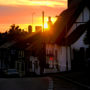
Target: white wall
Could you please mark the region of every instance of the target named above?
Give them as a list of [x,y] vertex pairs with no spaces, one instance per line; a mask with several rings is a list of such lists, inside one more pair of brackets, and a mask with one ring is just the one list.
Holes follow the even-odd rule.
[[88,8],[86,7],[85,7],[79,16],[76,20],[74,24],[72,26],[66,36],[66,37],[70,35],[80,24],[83,24],[89,21],[87,20],[90,20],[90,12]]
[[60,72],[65,71],[66,71],[66,60],[69,60],[68,61],[68,70],[71,70],[71,66],[70,55],[70,47],[67,47],[67,59],[66,58],[66,47],[64,46],[59,46],[55,44],[53,44],[52,49],[50,46],[52,45],[47,45],[47,46],[46,50],[50,50],[53,49],[54,56],[55,56],[55,51],[57,51],[57,62],[56,62],[55,57],[54,59],[54,63],[52,64],[57,65],[55,64],[58,63],[59,68]]
[[82,47],[87,48],[88,46],[89,45],[85,45],[83,41],[86,33],[86,31],[75,43],[71,45],[71,47],[79,50],[81,46]]
[[60,67],[60,71],[66,71],[66,61],[68,61],[68,71],[71,70],[71,65],[70,52],[70,47],[61,46],[61,47],[58,54],[59,54],[58,57]]
[[90,18],[90,12],[88,8],[86,7],[85,7],[77,19],[76,22],[87,22]]
[[72,47],[67,47],[67,52],[68,60],[67,58],[68,62],[68,71],[71,70],[71,53],[70,48]]
[[88,22],[86,21],[90,20],[90,12],[88,8],[86,7],[85,7],[83,12],[84,16],[84,22]]
[[83,12],[81,12],[81,13],[77,19],[76,22],[83,22]]
[[61,47],[58,52],[59,52],[58,55],[58,59],[60,70],[61,71],[66,71],[66,48],[63,46],[61,46]]
[[74,23],[67,34],[66,37],[70,35],[77,26],[76,23]]

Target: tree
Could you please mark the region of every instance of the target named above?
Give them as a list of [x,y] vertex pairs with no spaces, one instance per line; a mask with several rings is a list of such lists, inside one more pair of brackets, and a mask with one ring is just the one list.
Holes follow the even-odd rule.
[[11,27],[9,31],[9,33],[12,33],[10,34],[15,33],[13,34],[17,33],[20,33],[21,32],[21,28],[20,30],[19,26],[15,26],[15,24],[14,24],[12,25],[11,26]]
[[22,35],[22,30],[18,27],[20,26],[16,26],[14,23],[13,25],[11,25],[9,30],[8,33],[8,39],[11,40],[16,40],[20,39],[20,38]]

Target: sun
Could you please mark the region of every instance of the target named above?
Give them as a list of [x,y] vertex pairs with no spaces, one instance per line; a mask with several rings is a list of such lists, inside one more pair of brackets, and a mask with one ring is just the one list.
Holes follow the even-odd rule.
[[45,30],[46,29],[48,29],[48,24],[46,22],[44,25]]

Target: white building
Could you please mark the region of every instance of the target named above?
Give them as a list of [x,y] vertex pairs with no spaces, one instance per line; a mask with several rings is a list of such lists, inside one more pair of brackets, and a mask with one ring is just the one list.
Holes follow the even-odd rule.
[[[54,42],[55,43],[52,48],[54,50],[56,45],[57,47],[56,46],[57,50],[57,58],[58,66],[60,71],[67,71],[71,70],[71,67],[73,64],[73,61],[75,65],[74,66],[78,68],[78,69],[80,68],[85,69],[83,68],[82,68],[85,62],[85,51],[87,47],[88,49],[88,45],[85,45],[83,41],[86,33],[86,31],[89,27],[90,23],[90,13],[89,0],[81,0],[77,1],[73,0],[70,2],[72,2],[68,9],[67,9],[61,13],[58,17],[57,21],[55,22],[53,30],[54,32],[52,37],[53,37],[52,39]],[[72,3],[75,1],[77,3]],[[52,52],[54,53],[56,51]]]

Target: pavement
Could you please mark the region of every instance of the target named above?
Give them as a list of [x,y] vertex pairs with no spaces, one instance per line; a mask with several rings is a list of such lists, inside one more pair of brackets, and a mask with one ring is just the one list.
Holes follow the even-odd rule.
[[60,78],[61,80],[61,78],[68,81],[80,86],[86,89],[90,90],[90,76],[89,78],[90,74],[87,72],[75,72],[69,71],[71,72],[62,72],[51,74],[49,74],[50,76],[55,77],[59,79]]

